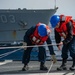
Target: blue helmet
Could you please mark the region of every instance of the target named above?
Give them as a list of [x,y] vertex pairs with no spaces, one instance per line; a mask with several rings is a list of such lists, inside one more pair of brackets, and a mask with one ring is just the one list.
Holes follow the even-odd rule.
[[39,35],[43,37],[47,35],[47,31],[46,26],[45,24],[40,24],[42,25],[38,26],[38,33],[41,34]]
[[60,22],[60,16],[58,15],[54,15],[50,18],[50,22],[53,28],[57,26],[55,25],[59,24],[57,23]]

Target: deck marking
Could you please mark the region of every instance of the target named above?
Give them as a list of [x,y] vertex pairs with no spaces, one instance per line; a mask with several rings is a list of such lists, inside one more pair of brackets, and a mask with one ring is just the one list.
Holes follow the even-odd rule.
[[12,62],[12,60],[5,60],[4,62],[0,62],[0,65],[2,65]]

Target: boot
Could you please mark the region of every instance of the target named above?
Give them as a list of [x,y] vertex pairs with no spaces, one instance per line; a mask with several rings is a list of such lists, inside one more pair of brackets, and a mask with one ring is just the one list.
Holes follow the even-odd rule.
[[23,66],[22,71],[25,71],[29,69],[28,65],[24,65],[24,68]]
[[40,70],[48,70],[48,69],[42,61],[40,64]]
[[59,71],[63,70],[67,70],[66,63],[66,59],[63,59],[62,61],[62,65],[56,69]]
[[75,59],[74,57],[72,67],[70,67],[70,70],[73,71],[75,70]]

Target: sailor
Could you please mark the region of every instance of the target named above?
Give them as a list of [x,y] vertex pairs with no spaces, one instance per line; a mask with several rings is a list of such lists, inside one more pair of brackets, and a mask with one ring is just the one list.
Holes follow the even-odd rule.
[[[29,29],[27,31],[24,36],[24,41],[23,45],[26,46],[39,45],[43,45],[45,41],[49,44],[51,44],[52,43],[50,38],[49,35],[51,32],[50,27],[47,25],[43,23],[39,23],[35,26],[33,26]],[[38,52],[38,57],[40,64],[40,70],[48,70],[46,66],[45,67],[46,56],[45,47],[41,46],[39,48],[38,46],[39,54]],[[22,62],[24,65],[22,69],[22,71],[26,71],[28,68],[28,64],[30,60],[30,54],[33,47],[28,47],[26,48],[27,47],[23,48],[26,49],[24,51],[23,58]],[[56,61],[55,54],[52,46],[48,46],[48,47],[50,51],[50,53],[54,64]]]
[[[62,14],[63,15],[53,15],[50,19],[51,26],[54,28],[55,36],[56,43],[59,44],[57,46],[60,51],[62,45],[62,53],[61,58],[62,56],[62,62],[61,66],[56,69],[58,70],[66,70],[67,69],[66,64],[68,56],[68,50],[70,52],[70,56],[72,57],[73,64],[72,65],[69,69],[73,71],[75,70],[75,23],[73,19],[72,20],[72,16],[66,16]],[[64,38],[61,38],[62,37]]]

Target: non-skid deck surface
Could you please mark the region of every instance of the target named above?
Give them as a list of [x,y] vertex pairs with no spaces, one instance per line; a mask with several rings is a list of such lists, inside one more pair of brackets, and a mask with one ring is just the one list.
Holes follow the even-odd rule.
[[[15,74],[18,75],[75,75],[75,71],[70,71],[69,68],[72,64],[72,61],[68,61],[67,64],[67,66],[68,70],[62,71],[58,71],[55,69],[61,65],[61,61],[57,61],[57,63],[53,65],[49,73],[46,73],[49,71],[43,71],[39,70],[40,63],[37,61],[30,61],[29,66],[29,70],[25,71],[21,71],[21,70],[23,66],[24,65],[20,62],[22,61],[3,61],[5,62],[0,62],[0,75],[12,75],[10,74],[15,75]],[[50,61],[46,61],[45,65],[49,68],[50,68],[51,64],[51,62]]]

